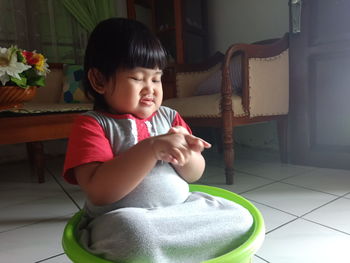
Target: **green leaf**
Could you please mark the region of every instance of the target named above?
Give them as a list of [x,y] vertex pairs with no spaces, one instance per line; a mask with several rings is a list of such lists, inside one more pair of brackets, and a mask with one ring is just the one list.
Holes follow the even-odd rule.
[[27,83],[27,79],[26,77],[22,77],[19,79],[15,78],[11,76],[10,75],[10,80],[14,83],[20,87],[25,88],[28,86]]
[[33,86],[38,86],[42,87],[45,86],[45,77],[43,76],[39,76],[35,79],[31,79],[30,83],[29,81],[28,84],[28,85]]
[[31,68],[26,71],[19,74],[21,76],[22,76],[26,77],[27,81],[27,86],[45,86],[45,76],[39,76],[35,70],[36,69]]
[[23,74],[27,77],[28,81],[30,79],[34,79],[38,77],[38,76],[34,68],[31,68],[19,74]]
[[25,58],[22,54],[21,51],[18,50],[17,52],[17,56],[18,62],[23,62],[21,63],[27,64],[25,62]]

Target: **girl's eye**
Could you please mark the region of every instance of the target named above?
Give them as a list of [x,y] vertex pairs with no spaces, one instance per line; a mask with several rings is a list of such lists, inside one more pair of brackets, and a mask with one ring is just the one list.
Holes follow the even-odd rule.
[[155,80],[151,80],[155,83],[158,83],[162,81],[158,79],[153,79]]
[[134,77],[129,77],[132,79],[136,81],[142,81],[142,78]]

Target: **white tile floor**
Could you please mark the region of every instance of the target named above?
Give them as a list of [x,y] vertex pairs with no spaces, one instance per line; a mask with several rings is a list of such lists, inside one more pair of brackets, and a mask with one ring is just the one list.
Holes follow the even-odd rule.
[[[315,263],[350,262],[350,171],[298,166],[287,164],[282,164],[270,158],[268,153],[256,153],[243,152],[239,155],[245,158],[237,160],[235,164],[236,174],[234,186],[228,186],[224,184],[223,166],[222,157],[215,151],[211,150],[206,153],[207,163],[207,169],[200,182],[225,188],[240,194],[252,201],[261,211],[265,219],[267,234],[263,245],[254,258],[253,263],[262,263],[266,262],[277,263]],[[27,162],[0,165],[0,262],[12,263],[25,262],[65,263],[70,262],[63,252],[61,245],[61,237],[65,223],[83,204],[83,195],[78,188],[64,183],[60,178],[62,163],[62,158],[57,158],[48,162],[47,167],[47,183],[39,185],[31,175]],[[58,182],[64,185],[64,190],[59,186]]]

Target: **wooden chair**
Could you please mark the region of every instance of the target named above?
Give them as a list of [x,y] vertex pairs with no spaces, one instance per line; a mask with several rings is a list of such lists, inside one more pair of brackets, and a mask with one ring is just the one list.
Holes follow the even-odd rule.
[[[165,72],[164,80],[165,98],[163,105],[171,107],[178,111],[191,126],[221,128],[222,132],[226,179],[226,184],[233,184],[234,170],[234,128],[237,126],[269,121],[277,120],[281,161],[287,162],[287,119],[289,108],[289,84],[288,37],[287,33],[283,38],[272,41],[263,41],[253,44],[235,44],[229,47],[224,56],[218,53],[204,63],[193,65],[174,65]],[[200,82],[206,79],[221,67],[222,72],[221,89],[217,93],[199,96],[195,95],[196,88]],[[240,74],[242,90],[241,95],[233,94],[231,86],[233,81],[230,75],[232,65],[231,61],[234,56],[240,56]]]

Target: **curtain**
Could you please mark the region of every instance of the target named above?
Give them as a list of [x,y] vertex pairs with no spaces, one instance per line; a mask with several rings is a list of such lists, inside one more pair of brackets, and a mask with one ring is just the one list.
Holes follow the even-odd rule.
[[50,63],[57,62],[71,64],[82,64],[84,53],[89,33],[99,21],[115,16],[126,16],[125,0],[18,0],[0,0],[0,41],[0,47],[8,47],[11,45],[16,45],[21,48],[29,50],[35,50],[45,55]]
[[116,8],[113,1],[109,0],[63,0],[62,2],[66,9],[71,13],[81,26],[85,29],[90,33],[99,22],[103,20],[111,17],[116,16]]

